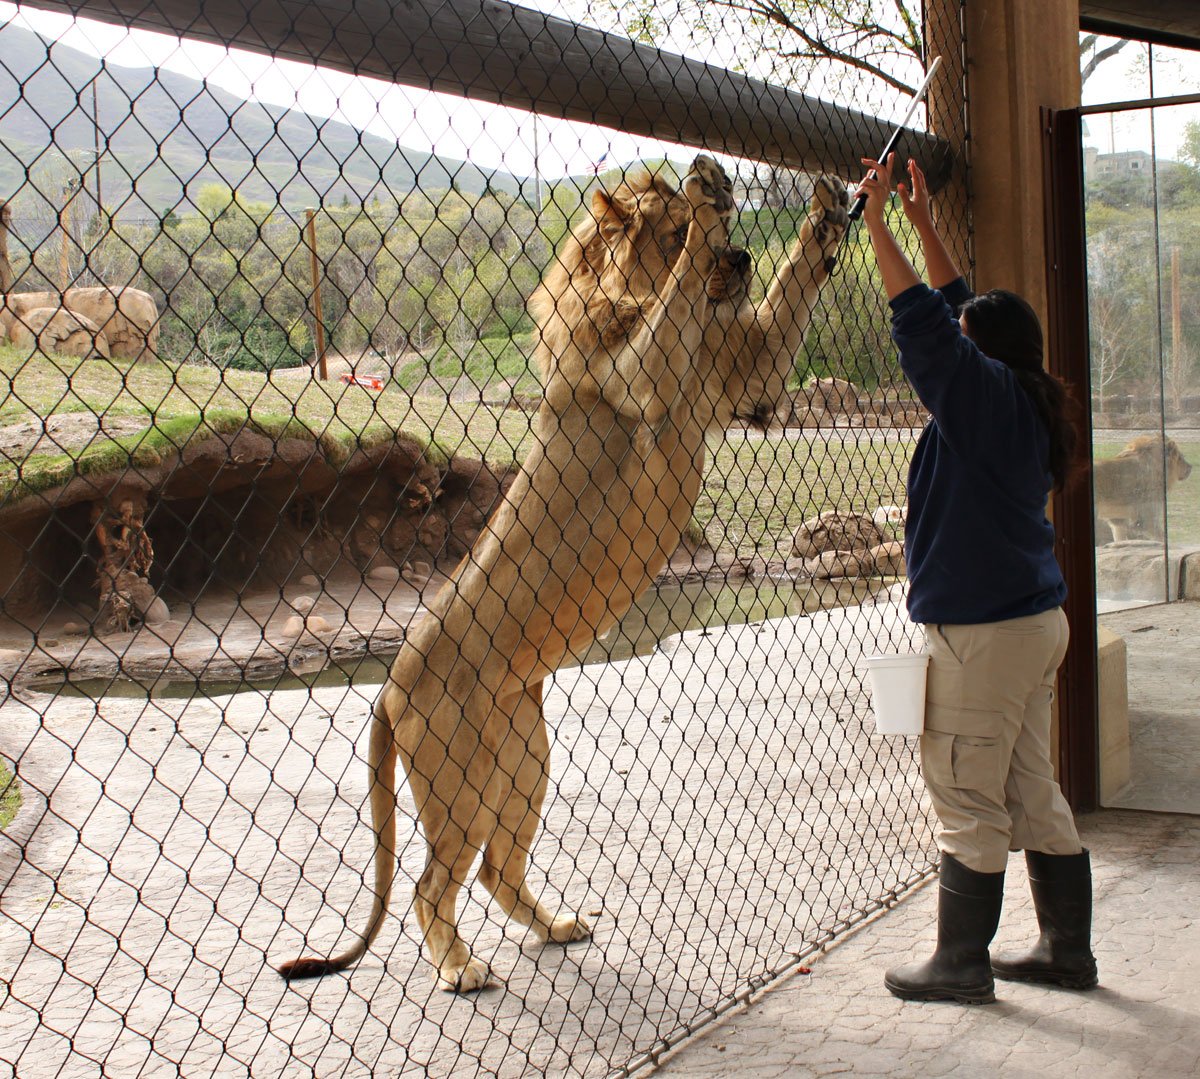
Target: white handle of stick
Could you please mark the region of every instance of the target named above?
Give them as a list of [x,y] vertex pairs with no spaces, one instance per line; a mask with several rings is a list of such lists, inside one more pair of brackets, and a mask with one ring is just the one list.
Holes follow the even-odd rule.
[[[911,120],[920,104],[926,95],[932,80],[943,59],[939,56],[934,58],[922,82],[917,89],[907,111],[890,138],[877,160],[884,163]],[[855,200],[849,212],[850,221],[856,220],[861,214],[868,198],[865,194],[860,194]],[[872,178],[876,176],[875,169],[868,174]]]

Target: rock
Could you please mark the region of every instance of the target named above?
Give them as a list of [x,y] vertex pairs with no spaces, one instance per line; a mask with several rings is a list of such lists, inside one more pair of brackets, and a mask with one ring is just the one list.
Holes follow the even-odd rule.
[[161,598],[155,597],[143,615],[143,620],[146,625],[157,626],[170,620],[170,610]]
[[797,529],[793,537],[792,555],[800,558],[813,559],[826,552],[843,551],[855,551],[864,552],[887,541],[887,537],[868,515],[828,509],[815,518],[808,520]]
[[56,292],[10,293],[6,301],[7,315],[16,316],[26,324],[35,309],[48,309],[56,313],[62,311],[65,301],[66,312],[80,323],[96,327],[104,340],[104,354],[131,359],[155,359],[160,319],[157,304],[149,293],[130,287],[105,285],[99,286],[69,288],[63,296]]
[[394,583],[401,577],[401,570],[392,564],[386,566],[379,566],[369,571],[368,575],[368,579],[381,583]]
[[173,619],[169,619],[154,626],[153,632],[156,637],[166,642],[172,643],[177,640],[183,633],[186,627],[182,622]]
[[872,548],[867,552],[867,556],[874,564],[874,573],[881,576],[903,576],[906,572],[906,567],[904,555],[904,544],[899,541],[890,541]]
[[804,393],[813,407],[822,408],[828,412],[846,413],[857,412],[859,405],[859,389],[853,383],[846,380],[829,377],[821,378],[813,377],[805,386]]
[[1166,560],[1163,542],[1151,540],[1127,540],[1108,544],[1095,550],[1097,590],[1100,595],[1108,599],[1165,601],[1177,598],[1179,563],[1172,559],[1170,565]]
[[871,516],[874,523],[882,529],[889,526],[897,530],[902,529],[905,523],[907,514],[907,506],[881,505],[874,510]]
[[306,588],[317,589],[321,588],[321,583],[317,576],[313,574],[309,574],[300,578],[298,582],[299,585]]
[[87,626],[81,623],[73,621],[67,621],[62,628],[62,632],[66,635],[72,636],[77,635],[81,635],[87,632]]
[[141,617],[143,622],[148,625],[156,625],[169,620],[170,616],[169,608],[157,595],[150,583],[143,578],[138,578],[129,588],[129,594],[130,602]]
[[38,637],[38,643],[39,647],[46,648],[50,648],[57,647],[60,643],[57,638],[51,637],[44,638]]
[[334,629],[324,617],[317,615],[309,615],[305,617],[295,615],[287,619],[282,631],[282,636],[290,638],[299,638],[303,633],[307,632],[313,635],[330,632]]
[[838,551],[827,551],[816,557],[807,560],[804,567],[804,573],[815,579],[828,579],[846,577],[859,577],[872,575],[875,563],[865,551],[856,552],[840,550]]
[[290,638],[297,638],[301,635],[305,628],[305,620],[301,617],[297,615],[288,618],[284,625],[282,632],[283,636]]
[[11,343],[20,349],[31,350],[36,348],[44,352],[74,356],[85,359],[110,357],[109,342],[96,323],[85,316],[59,306],[36,308],[14,318],[10,330]]
[[423,561],[413,561],[411,565],[414,575],[419,578],[423,578],[427,579],[432,576],[433,568],[429,562]]
[[288,607],[299,614],[307,614],[315,606],[316,600],[312,596],[305,594],[301,594],[285,601]]
[[27,658],[27,653],[23,650],[8,649],[0,648],[0,677],[11,680],[21,668]]

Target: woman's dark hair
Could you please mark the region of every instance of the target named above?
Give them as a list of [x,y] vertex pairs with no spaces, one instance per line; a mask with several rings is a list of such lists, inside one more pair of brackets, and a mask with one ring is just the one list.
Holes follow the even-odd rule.
[[995,289],[968,300],[960,309],[966,334],[984,354],[1007,365],[1032,401],[1049,434],[1049,465],[1056,490],[1064,487],[1073,471],[1078,435],[1072,416],[1074,406],[1061,381],[1045,370],[1043,333],[1036,313],[1028,302],[1017,294],[1001,289]]

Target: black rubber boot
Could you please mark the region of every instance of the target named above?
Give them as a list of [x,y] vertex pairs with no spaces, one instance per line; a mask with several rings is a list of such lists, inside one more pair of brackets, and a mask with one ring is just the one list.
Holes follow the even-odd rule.
[[887,990],[901,999],[919,1001],[951,1000],[968,1004],[984,1004],[996,1000],[988,948],[998,926],[1003,899],[1004,873],[982,873],[971,870],[949,855],[942,853],[938,899],[938,942],[933,956],[928,961],[911,963],[888,971],[884,979]]
[[1090,947],[1092,904],[1092,887],[1089,851],[1076,855],[1052,855],[1031,851],[1025,852],[1031,889],[1041,934],[1028,954],[999,956],[991,963],[995,976],[1003,979],[1053,984],[1068,988],[1087,989],[1098,985],[1097,966]]

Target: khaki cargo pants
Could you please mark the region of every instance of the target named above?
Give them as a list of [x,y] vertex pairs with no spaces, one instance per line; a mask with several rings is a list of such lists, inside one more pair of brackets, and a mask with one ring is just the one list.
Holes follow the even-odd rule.
[[1066,653],[1069,631],[1064,611],[1058,608],[1042,614],[994,623],[972,625],[926,624],[929,655],[925,729],[921,739],[922,770],[926,786],[941,826],[937,846],[977,873],[1004,871],[1010,850],[1028,849],[1050,854],[1076,854],[1082,850],[1071,812],[1054,777],[1050,754],[1051,707],[1055,674]]

